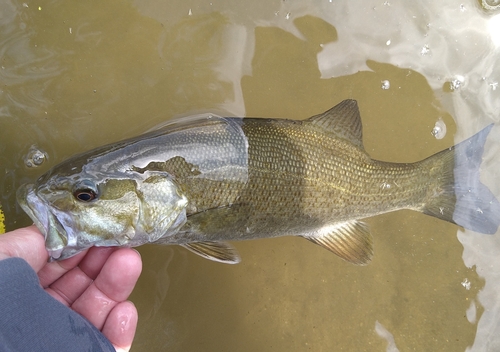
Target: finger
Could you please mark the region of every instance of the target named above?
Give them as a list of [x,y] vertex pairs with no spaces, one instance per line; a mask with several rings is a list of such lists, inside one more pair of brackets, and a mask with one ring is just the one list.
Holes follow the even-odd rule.
[[135,334],[138,318],[137,310],[133,303],[129,301],[118,303],[111,311],[106,320],[102,329],[102,332],[114,346],[117,351],[129,351]]
[[93,280],[97,277],[101,270],[104,265],[112,253],[119,249],[116,247],[91,247],[88,253],[85,257],[79,264],[80,269],[89,277]]
[[109,256],[117,248],[109,247],[91,247],[88,251],[84,251],[70,258],[60,261],[48,263],[38,274],[42,286],[46,288],[78,265],[83,272],[89,276],[92,280],[96,277]]
[[38,272],[38,276],[42,287],[46,288],[69,271],[76,267],[85,256],[88,251],[84,251],[72,257],[64,260],[48,263]]
[[74,267],[52,283],[51,282],[50,286],[45,290],[56,299],[67,306],[71,306],[76,299],[86,290],[99,273],[104,264],[111,254],[116,249],[114,248],[92,247],[87,253],[81,261],[79,261],[78,266]]
[[120,302],[126,300],[132,291],[137,281],[142,270],[142,263],[140,255],[136,250],[129,248],[122,248],[111,255],[109,259],[95,280],[94,283],[98,289],[114,300]]
[[111,311],[118,303],[126,300],[130,294],[140,274],[142,267],[140,256],[137,251],[127,248],[121,248],[112,253],[97,277],[94,281],[73,304],[72,308],[86,318],[99,329],[101,329]]
[[27,261],[30,266],[37,272],[47,263],[48,255],[45,249],[44,237],[36,227],[37,226],[33,225],[28,227],[22,228],[3,234],[0,238],[0,253],[4,258],[9,257],[20,257]]
[[67,306],[71,306],[76,299],[89,287],[93,280],[86,275],[79,267],[75,267],[60,278],[56,281],[44,290],[51,295],[51,296]]

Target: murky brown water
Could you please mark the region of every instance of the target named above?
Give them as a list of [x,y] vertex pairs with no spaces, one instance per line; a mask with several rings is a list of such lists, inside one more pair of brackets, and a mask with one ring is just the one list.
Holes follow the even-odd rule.
[[[7,0],[0,5],[0,198],[8,230],[30,223],[15,202],[15,189],[72,154],[142,132],[174,116],[206,111],[222,114],[302,119],[323,111],[346,98],[358,99],[363,121],[365,148],[374,158],[405,163],[422,159],[467,137],[498,118],[500,98],[497,39],[487,31],[499,15],[482,11],[476,1],[459,4],[452,1],[396,4],[372,1],[191,1],[82,2],[42,1],[37,3]],[[284,238],[235,243],[244,261],[233,267],[207,261],[177,247],[141,246],[144,271],[131,298],[139,309],[140,321],[133,351],[396,351],[428,351],[495,350],[500,341],[491,334],[500,323],[495,316],[499,312],[497,258],[500,251],[499,237],[456,232],[458,227],[408,210],[368,219],[375,238],[375,258],[367,268],[349,265],[325,250],[299,238]],[[484,179],[497,196],[500,192],[497,182],[499,135],[495,128],[486,147]],[[36,168],[26,168],[23,159],[33,144],[48,153],[48,160]],[[448,126],[445,138],[437,140],[430,132],[439,118]],[[462,87],[452,91],[449,83],[455,81]],[[390,81],[390,89],[381,89],[384,80]]]

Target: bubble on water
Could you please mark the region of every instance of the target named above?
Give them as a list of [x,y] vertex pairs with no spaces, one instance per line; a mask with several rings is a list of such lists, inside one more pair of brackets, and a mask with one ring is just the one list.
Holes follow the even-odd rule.
[[391,43],[391,40],[387,40],[386,44],[388,47]]
[[441,139],[445,137],[447,131],[446,126],[446,125],[442,119],[440,117],[439,119],[435,124],[434,128],[432,129],[431,134],[437,139]]
[[466,10],[466,9],[464,4],[460,4],[460,11],[463,12]]
[[449,87],[451,91],[454,91],[460,89],[464,83],[465,82],[465,78],[462,76],[457,76],[449,82]]
[[32,145],[24,158],[24,162],[27,167],[32,168],[42,165],[47,158],[47,153],[40,149],[35,145]]
[[452,80],[450,83],[450,89],[453,90],[458,90],[461,86],[461,82],[458,80]]
[[484,9],[489,10],[496,10],[500,9],[500,0],[482,0],[481,4]]
[[491,89],[495,91],[498,87],[498,82],[491,82],[493,83],[489,83],[489,85],[491,88]]
[[428,45],[426,43],[422,48],[420,52],[421,55],[423,56],[430,55],[431,53],[431,51]]
[[471,282],[466,278],[461,282],[462,285],[466,290],[470,290],[471,286]]
[[188,12],[188,16],[192,16],[192,9],[190,8]]
[[292,13],[288,12],[285,17],[287,20],[290,19],[291,14]]
[[385,80],[381,81],[381,88],[384,90],[388,90],[390,88],[390,84],[389,80]]

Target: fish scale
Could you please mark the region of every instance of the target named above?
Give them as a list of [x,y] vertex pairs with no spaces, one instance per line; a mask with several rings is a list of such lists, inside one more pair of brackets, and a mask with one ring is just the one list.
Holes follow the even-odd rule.
[[[338,151],[345,148],[346,142],[331,138],[325,134],[321,135],[316,131],[298,123],[279,122],[277,127],[275,121],[269,121],[249,120],[242,126],[249,141],[249,159],[250,183],[269,185],[271,179],[277,179],[281,188],[272,190],[278,194],[287,194],[292,202],[286,206],[278,208],[273,204],[275,215],[280,214],[285,218],[290,211],[296,213],[292,206],[299,208],[303,213],[313,216],[321,217],[322,222],[340,221],[359,216],[365,217],[375,215],[387,210],[374,207],[373,202],[391,203],[392,210],[413,206],[417,197],[406,196],[401,191],[410,187],[415,190],[417,183],[425,184],[429,180],[421,178],[422,172],[412,164],[402,164],[394,165],[373,161],[360,151],[361,158],[354,158]],[[395,178],[399,179],[400,187],[388,191],[381,188],[381,183]],[[265,187],[258,187],[247,193],[249,197],[241,200],[251,202],[257,191],[265,194],[270,191]],[[357,214],[346,214],[345,209],[346,204],[357,210]],[[268,159],[266,164],[260,155],[266,155]],[[290,165],[289,160],[296,160],[298,164]],[[309,143],[313,140],[319,140],[318,145]],[[273,167],[266,167],[272,160]],[[290,150],[297,150],[296,154],[291,154]],[[263,123],[270,125],[262,128]],[[281,151],[273,153],[273,149]],[[262,171],[257,173],[253,169]],[[294,147],[290,148],[291,143]]]

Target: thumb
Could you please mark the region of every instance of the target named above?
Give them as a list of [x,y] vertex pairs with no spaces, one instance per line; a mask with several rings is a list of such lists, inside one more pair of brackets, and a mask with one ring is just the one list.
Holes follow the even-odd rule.
[[22,228],[0,235],[0,259],[5,259],[9,257],[20,257],[27,261],[30,266],[37,272],[47,263],[48,258],[48,254],[45,248],[45,244],[44,237],[34,225],[28,227]]

